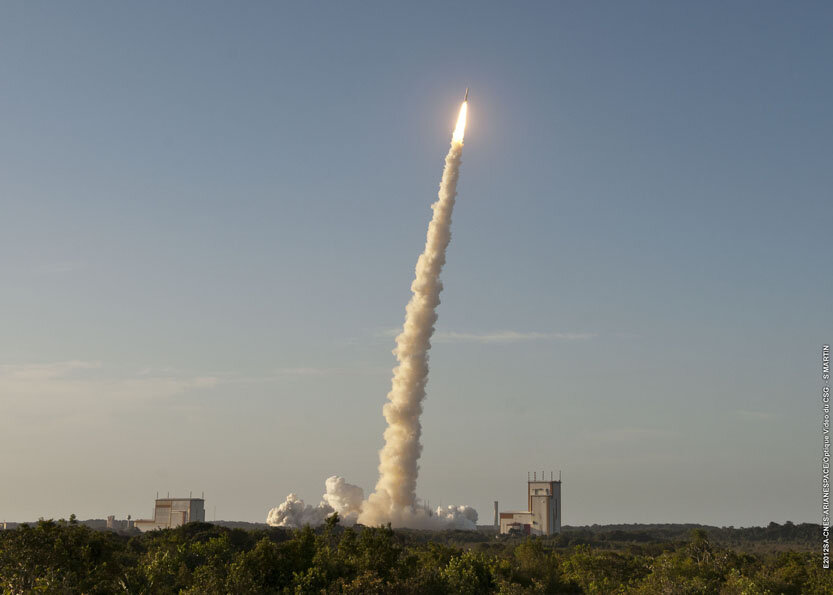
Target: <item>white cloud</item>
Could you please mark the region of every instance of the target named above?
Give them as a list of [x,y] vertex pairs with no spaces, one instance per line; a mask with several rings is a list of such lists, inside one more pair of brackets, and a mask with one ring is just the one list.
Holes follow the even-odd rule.
[[389,372],[390,368],[377,367],[362,365],[347,367],[322,367],[308,366],[277,368],[270,373],[262,376],[238,376],[230,375],[222,379],[222,383],[263,383],[276,382],[291,377],[321,377],[344,376],[373,375],[382,372]]
[[[105,365],[97,361],[70,360],[50,363],[0,364],[0,418],[7,433],[27,437],[50,434],[68,428],[75,432],[86,432],[117,420],[125,421],[138,402],[143,409],[153,402],[166,399],[195,390],[206,390],[217,386],[220,381],[214,376],[179,374],[162,374],[157,371],[130,371]],[[167,408],[179,405],[168,403]]]
[[588,340],[598,336],[593,333],[556,332],[554,333],[532,332],[504,331],[488,333],[463,333],[450,331],[434,333],[433,342],[440,343],[512,343],[536,341],[561,341]]
[[[432,343],[479,343],[484,344],[513,343],[539,341],[561,341],[588,340],[597,337],[597,333],[555,332],[525,332],[508,330],[482,333],[469,333],[450,331],[436,331],[432,338]],[[403,331],[399,327],[386,329],[376,333],[376,337],[396,337]]]
[[[166,398],[193,389],[214,387],[219,379],[209,376],[148,375],[146,371],[130,375],[114,375],[98,361],[86,361],[72,360],[60,362],[0,365],[0,394],[3,398],[0,406],[26,403],[31,404],[48,400],[60,401],[77,404],[90,403],[104,403],[112,400]],[[14,410],[5,413],[13,414]]]
[[296,367],[292,368],[280,368],[274,371],[276,376],[328,376],[342,374],[348,371],[348,369],[342,368],[307,367]]
[[72,360],[61,362],[9,365],[10,364],[0,365],[0,387],[4,382],[35,382],[57,378],[65,377],[75,371],[101,368],[101,362],[95,361],[86,361]]

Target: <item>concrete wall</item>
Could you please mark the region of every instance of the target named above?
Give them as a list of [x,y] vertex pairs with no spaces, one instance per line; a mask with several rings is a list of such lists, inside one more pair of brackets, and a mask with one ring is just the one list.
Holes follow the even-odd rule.
[[513,527],[517,528],[526,534],[532,534],[532,516],[530,512],[526,511],[520,511],[516,512],[504,512],[500,513],[500,534],[508,534]]

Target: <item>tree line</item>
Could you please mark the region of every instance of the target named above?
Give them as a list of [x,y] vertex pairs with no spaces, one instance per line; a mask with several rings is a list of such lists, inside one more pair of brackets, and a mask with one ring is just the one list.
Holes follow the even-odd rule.
[[[833,575],[822,568],[819,553],[799,547],[756,552],[726,546],[727,536],[695,527],[682,539],[646,539],[644,532],[622,528],[607,532],[603,540],[592,530],[566,532],[554,538],[505,539],[478,533],[434,533],[364,527],[341,527],[336,516],[322,528],[245,530],[227,528],[207,523],[193,523],[177,528],[132,535],[93,530],[74,521],[45,520],[0,533],[0,589],[5,594],[40,592],[55,593],[349,593],[358,594],[601,593],[674,594],[833,593]],[[761,529],[801,539],[814,527],[817,542],[820,538],[818,525],[791,525]]]

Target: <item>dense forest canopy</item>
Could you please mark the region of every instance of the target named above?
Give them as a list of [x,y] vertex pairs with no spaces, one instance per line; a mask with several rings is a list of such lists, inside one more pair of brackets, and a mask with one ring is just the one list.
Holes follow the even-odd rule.
[[359,527],[343,529],[335,518],[319,530],[233,529],[206,523],[192,523],[178,528],[131,535],[91,529],[74,521],[43,521],[0,533],[0,588],[4,593],[53,592],[106,593],[509,593],[722,593],[833,593],[833,575],[822,568],[819,550],[821,530],[817,524],[772,524],[761,529],[693,528],[683,525],[632,525],[572,528],[553,538],[506,538],[483,532],[432,532]]

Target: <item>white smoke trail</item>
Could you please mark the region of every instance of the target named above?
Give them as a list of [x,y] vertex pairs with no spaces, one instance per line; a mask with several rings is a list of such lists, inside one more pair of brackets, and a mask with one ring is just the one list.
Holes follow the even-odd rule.
[[379,477],[375,490],[364,504],[358,521],[364,524],[375,525],[386,522],[401,526],[424,525],[429,515],[417,507],[416,486],[419,467],[418,460],[422,450],[420,416],[422,412],[428,374],[428,352],[437,317],[436,308],[440,302],[441,283],[440,274],[446,259],[446,250],[451,238],[450,227],[462,154],[467,105],[464,101],[446,160],[437,200],[432,206],[433,216],[428,228],[425,247],[416,264],[415,278],[411,286],[412,296],[407,306],[403,330],[397,337],[394,352],[399,363],[393,370],[392,387],[383,410],[388,426],[384,433],[385,444],[380,452]]
[[393,370],[392,387],[383,410],[388,426],[384,433],[385,444],[380,453],[379,478],[374,492],[363,502],[363,490],[335,475],[326,480],[326,495],[317,507],[308,505],[291,493],[283,504],[270,510],[267,521],[271,526],[298,527],[321,524],[336,511],[346,524],[359,523],[370,525],[389,523],[393,526],[427,529],[476,529],[477,512],[469,506],[439,507],[433,512],[418,505],[416,493],[421,430],[420,419],[428,374],[428,352],[437,316],[436,311],[442,286],[440,274],[446,259],[446,250],[450,241],[450,227],[461,161],[467,106],[465,101],[461,108],[442,176],[437,201],[432,205],[433,216],[428,228],[425,247],[417,262],[415,278],[411,286],[413,294],[407,306],[403,330],[397,337],[394,352],[399,363]]

